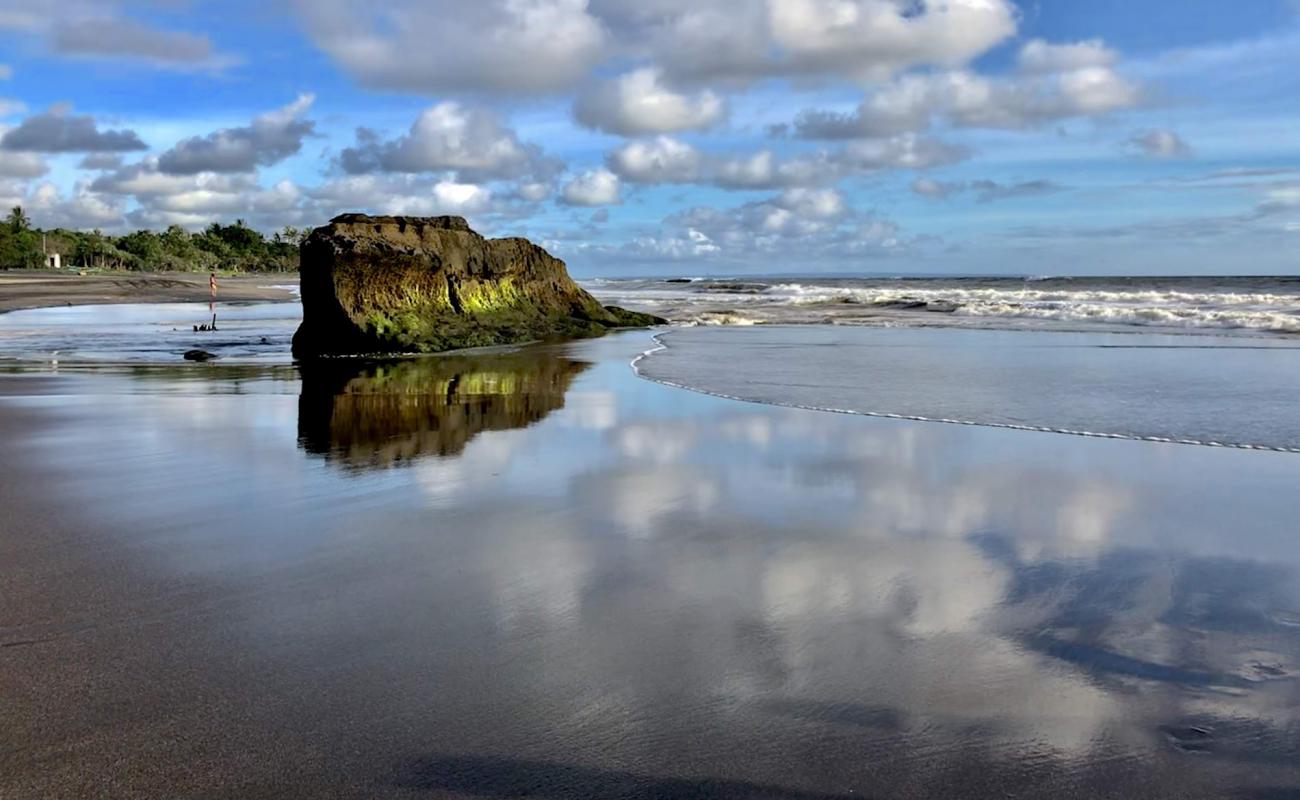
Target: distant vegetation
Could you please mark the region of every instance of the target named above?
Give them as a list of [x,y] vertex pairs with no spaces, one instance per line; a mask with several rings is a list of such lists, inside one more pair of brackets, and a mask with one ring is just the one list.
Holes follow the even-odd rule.
[[161,232],[142,230],[119,236],[63,229],[42,230],[34,228],[21,207],[14,207],[0,224],[0,269],[41,268],[47,265],[49,255],[59,254],[63,269],[158,271],[297,271],[299,244],[309,231],[287,227],[269,238],[237,219],[232,225],[211,224],[200,233],[192,233],[175,224]]

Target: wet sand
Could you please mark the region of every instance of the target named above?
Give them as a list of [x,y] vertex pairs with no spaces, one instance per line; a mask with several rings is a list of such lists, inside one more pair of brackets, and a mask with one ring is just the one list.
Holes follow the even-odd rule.
[[[118,303],[202,302],[210,300],[207,274],[179,273],[155,274],[137,273],[83,275],[43,271],[0,271],[0,312],[49,306]],[[219,278],[219,301],[292,300],[293,294],[289,289],[272,287],[297,283],[297,273],[269,274]]]
[[1300,457],[863,418],[747,404],[668,388],[634,377],[627,362],[651,344],[645,332],[496,357],[455,357],[303,375],[287,365],[132,366],[0,376],[0,698],[0,798],[271,797],[812,798],[1290,798],[1300,792],[1300,557],[1295,546]]

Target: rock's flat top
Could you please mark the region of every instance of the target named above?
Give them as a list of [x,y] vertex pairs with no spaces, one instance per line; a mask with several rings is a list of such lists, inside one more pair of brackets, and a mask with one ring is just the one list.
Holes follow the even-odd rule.
[[345,214],[314,230],[302,245],[301,276],[304,321],[293,341],[295,357],[437,351],[554,338],[574,338],[598,335],[609,328],[657,324],[663,319],[604,306],[570,279],[563,262],[523,238],[486,239],[471,229],[462,216],[421,217]]
[[442,216],[426,217],[387,215],[370,215],[359,213],[346,213],[335,217],[330,221],[330,225],[340,230],[350,226],[380,226],[415,227],[473,232],[465,218],[458,216]]

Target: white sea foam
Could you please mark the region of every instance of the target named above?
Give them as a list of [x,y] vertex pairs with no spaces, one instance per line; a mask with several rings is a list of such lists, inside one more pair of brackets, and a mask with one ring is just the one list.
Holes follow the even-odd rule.
[[933,325],[949,319],[983,320],[986,325],[1000,319],[1066,323],[1252,333],[1300,334],[1300,288],[1275,280],[1248,279],[1221,286],[1202,279],[1186,279],[1173,285],[1126,285],[1121,281],[1072,281],[1044,278],[1035,280],[943,281],[832,280],[828,281],[697,281],[691,284],[668,284],[652,281],[608,281],[593,287],[607,302],[651,309],[679,322],[691,324],[736,324],[726,317],[731,314],[750,323],[871,322],[873,318],[914,318],[917,324]]

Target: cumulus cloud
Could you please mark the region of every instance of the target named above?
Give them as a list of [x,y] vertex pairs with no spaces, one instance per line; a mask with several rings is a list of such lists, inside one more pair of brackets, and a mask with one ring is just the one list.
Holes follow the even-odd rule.
[[708,0],[699,3],[651,3],[661,13],[643,15],[639,20],[639,36],[649,41],[654,57],[674,77],[683,79],[748,81],[762,78],[834,75],[856,80],[877,80],[915,66],[961,66],[1015,34],[1017,10],[1009,0],[918,0],[909,3],[886,0]]
[[607,169],[599,168],[584,172],[565,185],[561,193],[561,199],[565,204],[577,206],[597,206],[621,203],[619,177]]
[[764,190],[832,184],[846,177],[899,169],[922,170],[954,163],[969,157],[968,149],[930,138],[909,134],[886,139],[852,142],[837,150],[825,150],[781,156],[767,148],[750,154],[729,155],[705,154],[688,144],[666,136],[626,144],[607,155],[607,164],[611,170],[629,182],[646,184],[679,183],[701,184],[736,190]]
[[123,165],[123,159],[120,154],[112,153],[92,153],[83,157],[78,164],[81,169],[90,170],[113,170],[120,169]]
[[486,187],[475,184],[433,179],[411,174],[370,174],[366,175],[349,175],[307,190],[309,207],[316,218],[327,219],[345,211],[365,210],[374,213],[405,215],[437,215],[450,214],[471,216],[499,210],[500,200]]
[[832,160],[823,153],[796,156],[783,160],[770,150],[763,150],[756,153],[717,160],[712,169],[712,181],[723,188],[746,190],[769,189],[818,185],[840,177]]
[[905,134],[896,137],[850,142],[839,153],[836,160],[842,167],[861,172],[869,173],[893,169],[924,170],[953,164],[969,158],[971,154],[969,148],[929,137],[912,134]]
[[[17,152],[0,149],[0,177],[13,178],[33,178],[42,176],[48,172],[48,167],[44,160],[37,153],[23,152]],[[0,124],[0,141],[2,141],[9,128]]]
[[233,63],[233,59],[215,51],[211,40],[205,34],[163,29],[126,15],[127,4],[143,5],[126,0],[0,0],[0,28],[39,40],[48,52],[62,56],[143,63],[160,68],[187,70],[218,68]]
[[1019,53],[1018,64],[1024,72],[1039,74],[1066,72],[1092,68],[1111,67],[1119,61],[1119,54],[1098,38],[1075,43],[1055,44],[1039,39],[1035,39],[1025,44]]
[[961,67],[1015,34],[1017,12],[1011,0],[594,0],[490,0],[470,5],[450,0],[398,0],[365,10],[343,0],[294,0],[312,40],[366,86],[429,93],[452,91],[555,92],[581,83],[596,65],[612,57],[648,61],[673,82],[746,82],[765,78],[827,75],[874,81],[915,66]]
[[813,139],[844,139],[885,136],[929,130],[937,120],[945,120],[954,127],[1008,129],[1023,129],[1070,118],[1099,116],[1140,105],[1144,99],[1141,87],[1119,74],[1111,65],[1116,55],[1096,41],[1072,45],[1051,45],[1035,40],[1021,50],[1021,72],[1007,77],[989,78],[967,70],[904,75],[868,95],[856,110],[849,112],[808,110],[798,114],[793,127],[797,136]]
[[1192,154],[1192,147],[1174,131],[1166,129],[1151,129],[1142,131],[1135,131],[1124,145],[1132,152],[1146,157],[1158,159],[1172,159],[1188,157]]
[[162,64],[197,65],[211,61],[214,55],[212,43],[207,36],[157,29],[123,18],[84,18],[56,23],[50,34],[50,45],[54,51],[62,54],[101,57],[116,57],[141,59]]
[[346,0],[293,0],[312,40],[364,85],[375,88],[427,93],[453,91],[552,92],[578,84],[605,50],[605,33],[599,21],[588,12],[586,0],[484,0],[472,4],[454,0],[393,0],[382,4],[362,6]]
[[6,150],[51,153],[86,152],[121,152],[147,149],[147,145],[132,130],[100,130],[94,118],[88,115],[79,116],[72,113],[69,106],[58,105],[42,113],[29,117],[19,125],[6,131],[0,142],[0,147]]
[[175,224],[194,229],[216,221],[228,222],[233,218],[243,219],[253,227],[268,230],[287,225],[316,224],[321,218],[308,209],[301,189],[286,179],[268,188],[242,180],[209,174],[196,177],[197,188],[173,195],[139,198],[141,205],[126,215],[133,225],[139,227],[160,228]]
[[307,209],[302,191],[292,182],[282,181],[269,188],[261,186],[254,174],[204,172],[193,174],[166,173],[159,169],[159,158],[151,157],[101,173],[87,184],[87,191],[118,205],[125,197],[134,200],[136,205],[126,216],[136,226],[161,227],[176,224],[192,228],[237,217],[245,219],[256,227],[271,229],[318,219]]
[[585,126],[625,136],[707,129],[721,121],[726,113],[726,105],[723,99],[709,89],[689,94],[674,91],[663,84],[661,69],[645,67],[601,83],[579,96],[574,107],[575,118]]
[[13,70],[11,66],[0,62],[0,80],[8,80],[12,78],[13,74]]
[[48,171],[48,165],[37,154],[31,153],[0,150],[0,176],[20,178],[33,178],[45,175]]
[[193,175],[202,172],[249,172],[260,166],[272,165],[299,152],[305,138],[314,133],[314,122],[302,118],[314,101],[314,95],[304,94],[287,106],[257,117],[247,126],[220,130],[206,135],[186,139],[161,155],[158,160],[158,170],[168,174]]
[[37,227],[77,229],[121,229],[125,222],[124,205],[119,199],[108,198],[94,192],[84,183],[78,184],[67,197],[63,196],[53,184],[43,183],[33,189],[24,201],[24,207]]
[[659,136],[649,140],[629,142],[608,155],[606,164],[615,172],[629,181],[646,184],[669,183],[688,183],[699,179],[704,158],[700,152],[688,144],[667,136]]
[[411,173],[451,171],[468,180],[529,176],[548,177],[558,171],[558,164],[544,157],[539,147],[521,142],[515,132],[502,124],[495,114],[485,109],[469,108],[455,102],[442,102],[422,112],[407,133],[393,140],[385,141],[372,131],[359,130],[356,145],[342,151],[339,162],[345,171],[352,174],[375,172]]
[[787,258],[794,265],[805,259],[829,257],[839,258],[876,257],[896,251],[903,245],[898,226],[873,214],[854,211],[840,192],[829,188],[792,188],[763,199],[724,209],[700,206],[667,217],[656,235],[636,237],[621,248],[623,254],[650,260],[716,259],[739,260],[759,256]]

